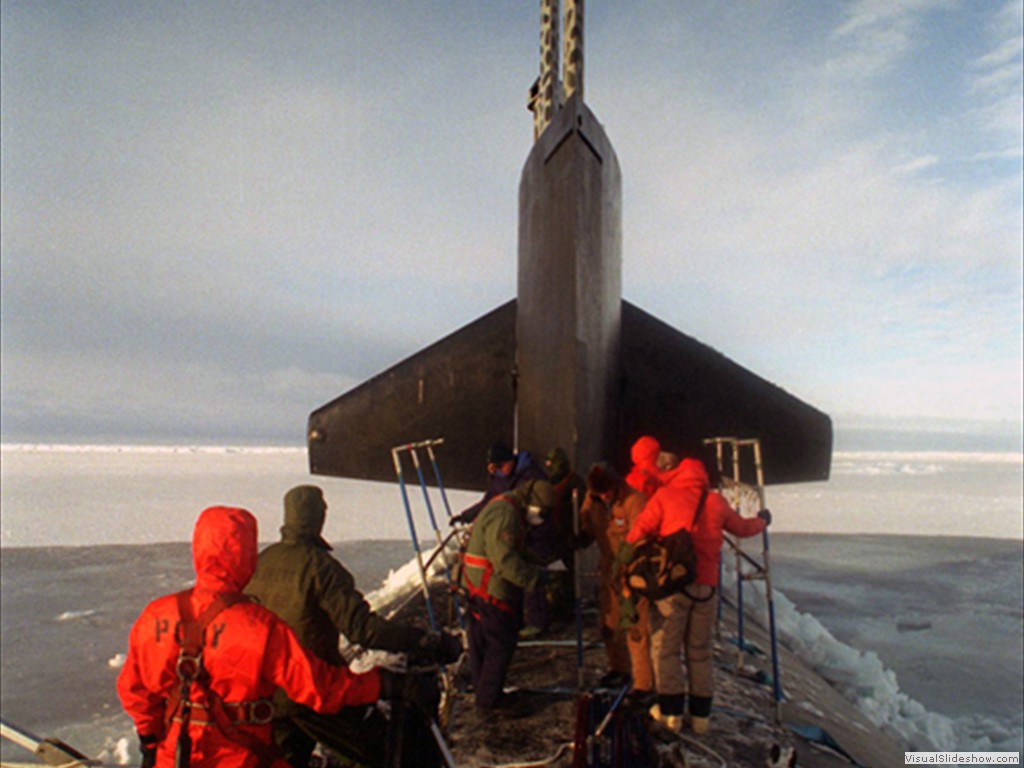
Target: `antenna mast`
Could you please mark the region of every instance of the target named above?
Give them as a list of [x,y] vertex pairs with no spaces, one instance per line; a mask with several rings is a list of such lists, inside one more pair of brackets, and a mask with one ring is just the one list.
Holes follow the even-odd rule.
[[[560,18],[560,0],[540,0],[540,74],[530,90],[527,107],[533,114],[535,140],[539,138],[551,121],[554,115],[574,93],[578,93],[583,98],[583,0],[565,0],[564,17]],[[564,35],[564,71],[560,60],[560,39]]]
[[566,0],[563,24],[564,48],[564,68],[565,100],[569,99],[574,93],[578,93],[582,101],[584,95],[583,62],[584,23],[583,8],[583,0]]

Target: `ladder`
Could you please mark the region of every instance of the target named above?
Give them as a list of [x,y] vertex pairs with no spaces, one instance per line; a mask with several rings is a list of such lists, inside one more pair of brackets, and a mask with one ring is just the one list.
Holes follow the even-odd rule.
[[[443,565],[448,594],[453,598],[455,614],[461,627],[465,628],[465,619],[454,584],[447,551],[449,543],[456,533],[455,528],[446,535],[442,535],[427,486],[420,454],[424,451],[433,469],[434,478],[448,519],[453,516],[434,451],[435,446],[443,444],[443,437],[392,447],[391,452],[411,538],[420,573],[424,598],[426,604],[431,630],[438,630],[438,624],[430,598],[428,569],[439,556]],[[418,536],[403,470],[402,455],[408,455],[415,470],[437,546],[426,561]]]
[[[737,669],[742,666],[744,652],[747,648],[745,637],[744,582],[759,580],[764,582],[772,669],[772,683],[777,723],[782,721],[781,705],[783,694],[781,686],[776,627],[770,563],[770,544],[767,526],[762,534],[762,550],[760,560],[741,549],[741,540],[726,536],[725,540],[735,553],[737,621]],[[761,447],[759,438],[713,437],[704,440],[705,445],[714,445],[718,469],[723,479],[724,490],[733,507],[739,511],[743,502],[744,489],[754,489],[759,510],[766,507]],[[744,450],[749,450],[755,476],[754,484],[744,483],[741,474]]]

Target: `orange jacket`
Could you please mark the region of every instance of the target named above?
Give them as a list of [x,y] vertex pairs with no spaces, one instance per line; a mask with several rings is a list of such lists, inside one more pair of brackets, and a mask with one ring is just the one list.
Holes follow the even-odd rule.
[[[345,705],[367,704],[378,700],[381,684],[377,670],[358,676],[344,667],[331,666],[306,653],[289,627],[267,609],[250,602],[239,602],[221,611],[206,628],[201,664],[210,677],[210,688],[228,704],[269,699],[277,687],[283,688],[291,699],[319,711],[335,712]],[[173,721],[164,735],[166,707],[174,691],[180,684],[176,668],[180,648],[174,634],[180,618],[177,595],[167,595],[149,603],[131,630],[126,663],[116,683],[121,701],[141,736],[163,735],[158,751],[157,767],[173,766],[180,722]],[[221,593],[240,593],[254,572],[257,558],[257,526],[255,518],[246,510],[214,506],[201,513],[194,530],[193,555],[197,579],[190,598],[193,615],[198,616]],[[204,693],[193,684],[191,698],[195,708],[189,730],[192,741],[192,765],[225,768],[251,768],[259,763],[256,755],[225,736],[215,724],[203,722]],[[239,727],[270,744],[270,724],[243,724]]]
[[[663,474],[664,485],[651,497],[626,537],[626,541],[633,544],[656,537],[665,537],[683,528],[690,529],[702,491],[710,485],[703,463],[694,459],[685,459],[678,467]],[[714,587],[718,587],[720,554],[724,530],[739,537],[748,537],[763,532],[766,522],[759,518],[744,518],[736,512],[720,494],[712,491],[708,494],[704,509],[692,534],[697,560],[697,583]]]

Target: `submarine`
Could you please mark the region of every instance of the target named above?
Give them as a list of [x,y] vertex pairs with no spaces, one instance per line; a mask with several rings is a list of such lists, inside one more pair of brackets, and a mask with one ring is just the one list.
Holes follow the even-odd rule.
[[540,73],[529,91],[528,108],[532,114],[534,141],[522,169],[518,192],[517,296],[311,412],[306,431],[311,474],[379,481],[396,479],[390,449],[426,438],[444,438],[445,482],[452,488],[479,490],[486,484],[485,452],[497,440],[540,457],[556,446],[565,449],[574,467],[583,469],[602,459],[626,469],[629,447],[641,435],[652,435],[679,454],[700,454],[705,439],[726,435],[761,441],[765,484],[828,480],[834,438],[830,416],[622,298],[622,175],[618,158],[601,122],[584,101],[584,8],[582,0],[566,0],[563,21],[558,0],[541,0]]

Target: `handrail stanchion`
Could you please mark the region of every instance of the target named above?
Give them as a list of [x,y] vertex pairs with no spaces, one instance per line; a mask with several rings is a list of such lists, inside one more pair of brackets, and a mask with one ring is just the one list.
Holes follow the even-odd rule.
[[[718,472],[718,477],[721,478],[724,472],[723,447],[721,440],[715,440],[716,463]],[[716,636],[720,637],[720,624],[722,616],[723,607],[722,590],[719,588],[716,600]],[[718,582],[721,586],[722,577],[724,570],[723,562],[720,556],[718,566]]]
[[[745,621],[744,584],[742,540],[737,537],[734,542],[738,613],[737,669],[741,669],[746,648],[745,633]],[[740,500],[740,460],[738,440],[734,438],[727,438],[730,447],[733,479],[735,492],[734,506],[738,508]]]
[[449,519],[452,517],[452,513],[437,461],[433,450],[434,446],[443,443],[443,438],[432,441],[429,441],[426,446],[428,457],[431,462],[441,498],[445,508],[446,514]]
[[420,485],[425,505],[431,525],[433,529],[446,574],[446,580],[449,586],[451,582],[449,565],[447,556],[444,550],[444,541],[436,519],[419,458],[418,449],[419,445],[412,445],[410,448],[410,454]]
[[407,445],[392,448],[392,455],[405,510],[407,521],[421,576],[423,593],[427,608],[431,630],[437,630],[437,624],[430,598],[428,579],[409,500],[401,464],[400,451],[411,447]]
[[461,626],[465,625],[462,608],[452,578],[451,567],[446,549],[447,539],[442,533],[438,525],[427,487],[418,452],[421,448],[426,449],[433,465],[435,477],[438,483],[447,512],[449,520],[451,513],[441,480],[439,469],[433,453],[433,446],[443,443],[443,438],[413,444],[409,446],[411,456],[421,487],[425,504],[438,546],[437,552],[443,562],[446,583],[454,599],[456,616]]
[[[739,539],[726,538],[726,542],[734,549],[736,561],[737,599],[737,643],[738,649],[737,668],[741,667],[746,644],[744,630],[743,582],[747,580],[763,579],[765,583],[765,595],[768,618],[768,631],[771,650],[772,680],[776,720],[781,723],[782,717],[781,704],[784,698],[781,681],[776,622],[770,563],[770,544],[767,526],[762,533],[763,550],[760,562],[742,551]],[[742,498],[743,485],[740,481],[740,448],[752,447],[754,468],[756,475],[756,492],[760,511],[766,508],[765,483],[760,438],[739,439],[734,437],[717,437],[704,440],[706,444],[715,443],[719,465],[719,471],[723,470],[722,447],[726,444],[730,446],[734,493],[734,507],[739,509]],[[748,573],[743,573],[744,562],[754,569]]]
[[573,558],[574,580],[574,608],[576,628],[577,668],[577,686],[579,690],[583,690],[584,676],[583,649],[582,629],[581,574],[580,570],[582,565],[578,547],[574,542],[578,541],[580,529],[580,514],[579,493],[577,488],[572,488],[573,525],[574,541]]
[[[773,692],[776,705],[776,721],[782,723],[781,703],[783,698],[780,679],[775,613],[770,564],[770,551],[768,526],[762,531],[765,586],[769,620],[769,626],[772,661]],[[764,487],[764,476],[761,452],[760,441],[756,438],[752,440],[758,486],[757,487],[760,505],[762,510],[766,508],[766,501]]]

